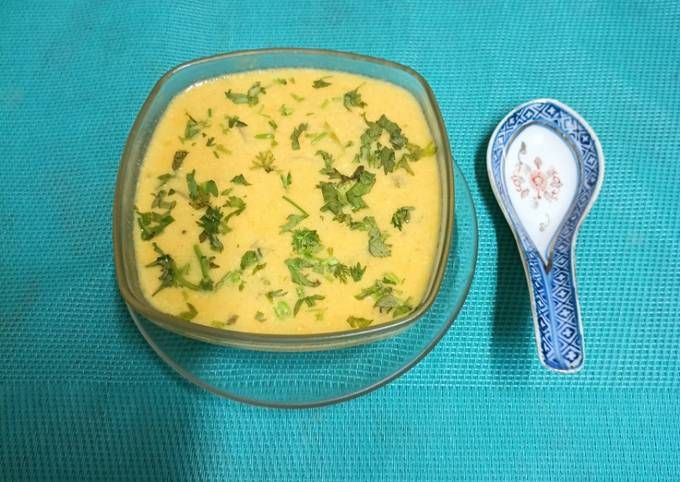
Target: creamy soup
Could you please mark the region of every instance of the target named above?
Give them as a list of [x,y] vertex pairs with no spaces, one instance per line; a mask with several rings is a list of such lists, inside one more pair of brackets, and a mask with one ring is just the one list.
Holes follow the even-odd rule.
[[433,270],[440,228],[441,194],[439,174],[431,132],[416,99],[409,92],[390,83],[342,72],[307,69],[273,69],[230,75],[196,84],[175,97],[158,123],[142,165],[136,196],[137,232],[135,246],[141,286],[150,303],[159,310],[200,324],[253,333],[304,334],[356,329],[403,317],[414,310],[426,293]]

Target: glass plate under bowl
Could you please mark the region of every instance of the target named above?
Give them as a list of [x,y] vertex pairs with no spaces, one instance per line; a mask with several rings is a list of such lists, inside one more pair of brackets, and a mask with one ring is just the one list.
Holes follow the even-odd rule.
[[473,277],[477,255],[477,221],[473,203],[468,186],[458,167],[454,165],[455,199],[455,219],[448,261],[440,290],[433,304],[426,313],[402,333],[389,339],[355,347],[315,352],[271,352],[253,351],[210,344],[179,335],[161,328],[130,309],[133,320],[148,343],[166,363],[189,381],[215,394],[231,399],[256,405],[283,408],[299,408],[325,405],[353,398],[371,391],[391,381],[418,363],[437,343],[450,327],[464,303]]

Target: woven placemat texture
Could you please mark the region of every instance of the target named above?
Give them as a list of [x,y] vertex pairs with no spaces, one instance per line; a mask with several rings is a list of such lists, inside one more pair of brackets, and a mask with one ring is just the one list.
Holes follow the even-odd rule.
[[[0,480],[78,479],[185,480],[367,480],[676,479],[680,473],[680,362],[676,348],[680,337],[680,208],[680,3],[676,1],[633,2],[584,0],[579,2],[381,1],[287,2],[7,1],[0,3],[0,122],[2,163],[0,175]],[[305,411],[279,411],[254,408],[216,398],[181,380],[155,356],[134,327],[118,295],[112,262],[111,209],[118,163],[131,123],[155,81],[172,66],[192,58],[234,50],[277,46],[317,47],[353,51],[386,58],[412,66],[428,79],[440,103],[457,162],[469,181],[479,217],[479,259],[470,297],[451,331],[419,366],[386,388],[342,405]],[[512,236],[493,198],[485,170],[486,143],[497,122],[515,105],[536,97],[554,97],[577,109],[600,135],[607,163],[605,183],[599,199],[583,226],[577,246],[577,273],[587,346],[586,368],[576,376],[558,376],[543,370],[537,360],[524,275]]]

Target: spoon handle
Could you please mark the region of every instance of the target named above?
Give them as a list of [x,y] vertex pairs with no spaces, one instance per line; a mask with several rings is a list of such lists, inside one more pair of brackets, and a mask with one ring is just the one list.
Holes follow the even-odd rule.
[[536,251],[527,251],[527,273],[529,278],[537,347],[541,361],[547,368],[564,373],[574,373],[581,369],[584,359],[583,332],[575,282],[574,257],[572,250],[567,244],[558,243],[547,267]]

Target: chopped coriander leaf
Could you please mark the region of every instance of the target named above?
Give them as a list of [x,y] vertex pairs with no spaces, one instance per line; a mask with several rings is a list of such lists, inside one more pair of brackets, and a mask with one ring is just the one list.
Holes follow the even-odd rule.
[[290,204],[299,211],[299,214],[291,214],[287,216],[287,222],[280,227],[280,233],[290,231],[302,221],[309,217],[309,214],[302,208],[288,197],[284,196],[283,195],[283,199]]
[[309,260],[302,258],[290,258],[285,261],[293,282],[299,285],[303,286],[316,287],[321,283],[317,280],[311,280],[301,271],[306,268],[311,268],[315,266],[315,263]]
[[230,182],[234,184],[238,184],[240,185],[247,186],[251,185],[242,174],[240,174],[232,178]]
[[393,317],[400,316],[414,310],[410,303],[410,299],[402,300],[396,295],[400,294],[395,290],[394,285],[385,283],[385,278],[382,280],[377,280],[369,287],[362,290],[355,298],[361,300],[370,297],[374,300],[374,307],[379,309],[380,312],[391,313]]
[[274,130],[278,129],[278,124],[272,119],[271,118],[268,122],[268,123],[272,128]]
[[241,259],[240,264],[240,269],[245,270],[252,266],[257,264],[262,258],[262,253],[258,250],[249,250],[244,253]]
[[298,313],[301,307],[305,304],[310,308],[315,306],[317,301],[320,301],[326,298],[321,295],[312,295],[300,298],[295,303],[293,312],[294,316]]
[[138,215],[137,221],[141,231],[141,239],[147,241],[162,233],[166,227],[174,221],[174,218],[168,212],[164,214],[152,211],[146,212],[141,212],[136,209],[137,217]]
[[327,152],[322,150],[318,150],[315,154],[321,157],[324,162],[324,168],[319,171],[321,173],[329,176],[338,171],[332,167],[334,162],[333,156]]
[[225,92],[226,97],[234,103],[237,104],[247,104],[251,106],[257,105],[259,101],[259,94],[266,94],[266,90],[259,81],[253,84],[248,90],[246,94],[240,93],[235,93],[231,91],[231,89]]
[[356,211],[367,207],[367,206],[362,197],[370,191],[375,183],[375,175],[363,169],[363,166],[359,166],[352,177],[356,179],[356,183],[346,192],[346,196],[347,200],[352,207],[353,211]]
[[175,173],[171,173],[166,173],[158,176],[157,179],[160,181],[159,188],[165,185],[167,182],[175,177]]
[[274,298],[284,296],[288,293],[280,289],[276,290],[270,291],[265,294],[265,295],[270,302],[273,302]]
[[308,129],[308,123],[301,123],[294,129],[290,137],[291,141],[292,149],[295,150],[299,150],[300,148],[299,138],[302,133]]
[[214,284],[210,276],[209,270],[220,267],[214,263],[214,257],[208,257],[203,254],[201,250],[199,245],[194,245],[194,252],[198,260],[201,273],[202,277],[198,285],[200,289],[206,291],[210,291],[214,289]]
[[292,183],[292,176],[290,172],[290,170],[287,175],[285,175],[281,174],[280,177],[282,184],[285,190],[288,190],[290,186]]
[[285,105],[286,104],[284,104],[280,106],[279,111],[280,114],[285,117],[293,114],[293,110]]
[[345,93],[343,97],[343,104],[347,110],[351,110],[352,107],[357,107],[362,108],[368,105],[362,100],[361,95],[358,90],[361,86],[358,87]]
[[329,211],[338,216],[342,215],[342,207],[347,204],[346,197],[339,191],[337,186],[333,183],[321,182],[319,186],[321,190],[324,204],[321,208],[321,211]]
[[192,320],[199,313],[196,309],[192,304],[187,302],[187,304],[188,310],[183,312],[179,314],[180,317],[186,320]]
[[274,165],[275,159],[271,150],[267,150],[259,153],[256,155],[256,159],[252,163],[251,169],[263,169],[267,174],[277,169]]
[[328,271],[337,279],[343,284],[347,282],[348,277],[350,274],[350,268],[346,265],[337,261],[335,258],[329,258],[326,262]]
[[369,252],[372,256],[379,257],[386,257],[391,255],[391,245],[386,243],[386,236],[378,227],[373,217],[364,217],[364,223],[368,224],[369,244]]
[[[228,201],[222,206],[227,207],[234,208],[235,210],[226,215],[224,219],[224,223],[227,223],[233,216],[237,216],[241,214],[246,208],[246,204],[241,197],[234,196],[229,196]],[[228,227],[225,231],[226,232],[228,231]]]
[[321,249],[321,243],[318,234],[315,230],[303,229],[297,229],[293,232],[292,243],[293,251],[298,254],[309,256]]
[[229,128],[238,127],[246,127],[247,125],[246,123],[240,120],[238,116],[228,116],[227,118],[228,122],[228,126]]
[[411,218],[411,211],[416,208],[409,206],[405,206],[396,210],[391,219],[391,222],[394,227],[401,231],[403,227],[403,225],[409,223]]
[[342,222],[348,216],[342,212],[345,206],[350,205],[353,211],[355,211],[368,207],[362,197],[369,192],[375,183],[375,175],[365,170],[363,166],[357,167],[353,174],[349,176],[344,175],[331,166],[330,162],[326,161],[326,167],[321,171],[333,179],[337,179],[339,183],[323,182],[319,183],[324,203],[321,209],[322,212],[329,211],[335,215],[335,219]]
[[312,137],[311,143],[314,144],[318,143],[320,141],[328,135],[328,133],[326,132],[322,132],[318,134],[317,134]]
[[349,269],[350,274],[353,280],[353,281],[357,282],[361,280],[366,269],[366,265],[362,267],[358,261],[355,266],[351,266]]
[[256,321],[261,322],[265,322],[266,320],[266,318],[263,312],[259,311],[257,311],[255,315],[255,317]]
[[365,328],[369,326],[373,321],[365,318],[352,316],[349,316],[347,319],[348,324],[353,328]]
[[305,98],[295,94],[296,93],[290,93],[291,97],[298,102],[301,102],[305,100]]
[[228,283],[232,285],[238,285],[242,282],[241,278],[241,274],[240,270],[233,270],[235,271],[230,271],[225,274],[219,281],[214,284],[214,290],[220,289],[224,284]]
[[184,113],[188,118],[186,123],[183,137],[179,137],[181,142],[192,139],[197,135],[205,128],[209,126],[208,122],[203,120],[199,121],[197,120],[188,113]]
[[173,156],[172,167],[173,170],[176,170],[180,168],[184,160],[188,154],[188,151],[184,150],[177,150]]
[[262,270],[266,267],[267,263],[260,263],[262,264],[258,264],[253,268],[252,273],[253,275]]
[[165,200],[166,196],[172,195],[175,192],[172,189],[168,190],[161,189],[153,195],[153,200],[151,206],[152,209],[157,208],[161,209],[165,209],[169,211],[173,209],[176,205],[176,201],[169,201]]
[[158,256],[154,261],[146,265],[146,267],[153,267],[157,266],[161,268],[160,284],[158,288],[153,292],[152,296],[154,296],[163,289],[171,287],[180,287],[197,290],[198,286],[186,280],[184,276],[188,273],[189,265],[179,268],[171,256],[167,254],[154,242],[153,247]]
[[292,313],[290,306],[284,301],[278,301],[274,307],[274,313],[278,319],[282,319],[289,318]]
[[253,136],[257,139],[274,139],[274,134],[272,133],[260,133]]
[[199,220],[196,224],[203,229],[199,235],[199,241],[203,242],[207,239],[212,250],[220,252],[223,250],[223,245],[218,236],[220,234],[225,234],[229,229],[223,219],[223,214],[220,208],[215,208],[211,206],[208,206],[204,215]]
[[276,78],[272,81],[275,83],[282,85],[287,85],[287,83],[286,79],[280,78]]
[[312,87],[316,89],[328,87],[332,84],[328,82],[324,79],[330,78],[332,76],[325,76],[314,81],[312,85]]
[[192,170],[192,172],[187,174],[186,178],[190,201],[191,206],[197,209],[202,209],[210,204],[210,195],[217,197],[219,191],[215,181],[211,180],[199,183],[195,180],[195,170]]
[[206,145],[207,147],[211,147],[211,146],[215,145],[215,138],[213,137],[209,137],[207,140]]

